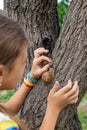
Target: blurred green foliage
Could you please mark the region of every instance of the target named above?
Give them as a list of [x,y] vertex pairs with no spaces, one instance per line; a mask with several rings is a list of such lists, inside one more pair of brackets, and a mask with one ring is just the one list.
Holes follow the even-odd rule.
[[68,0],[62,0],[57,4],[57,8],[59,19],[59,24],[62,28],[64,22],[64,18],[66,15],[68,8],[70,4],[70,1]]
[[4,102],[8,101],[13,94],[14,94],[14,90],[6,90],[8,91],[4,91],[0,92],[0,102]]
[[[79,118],[82,124],[82,130],[87,130],[87,92],[85,94],[84,97],[82,98],[81,103],[80,105],[82,106],[78,109],[78,115],[79,115]],[[81,104],[82,104],[82,105]]]
[[83,102],[87,103],[87,91],[82,99],[82,103]]
[[82,124],[82,130],[87,130],[87,113],[85,112],[83,111],[85,110],[78,110],[79,118]]

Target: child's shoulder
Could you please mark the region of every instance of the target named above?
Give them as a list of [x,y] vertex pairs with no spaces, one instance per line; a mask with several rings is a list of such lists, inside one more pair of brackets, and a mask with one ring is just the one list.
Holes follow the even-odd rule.
[[20,130],[16,122],[11,119],[11,117],[1,112],[0,113],[0,130],[11,130],[15,129],[16,130]]

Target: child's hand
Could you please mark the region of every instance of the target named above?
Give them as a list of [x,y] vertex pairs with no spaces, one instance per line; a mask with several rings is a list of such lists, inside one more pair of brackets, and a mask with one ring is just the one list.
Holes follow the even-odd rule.
[[77,81],[75,81],[73,86],[71,80],[69,80],[67,85],[60,89],[59,88],[59,83],[57,82],[55,83],[53,88],[51,90],[48,96],[48,104],[49,108],[52,108],[52,110],[57,110],[58,111],[59,110],[60,111],[69,104],[73,104],[77,102],[78,98],[79,89],[78,84],[79,83]]
[[[35,50],[34,53],[34,58],[31,70],[30,74],[32,78],[33,76],[34,79],[38,79],[44,72],[48,70],[51,64],[50,63],[52,62],[51,59],[50,59],[42,54],[47,54],[49,51],[43,48],[39,48]],[[41,66],[42,62],[44,62],[44,61],[49,64],[44,65],[43,67]]]

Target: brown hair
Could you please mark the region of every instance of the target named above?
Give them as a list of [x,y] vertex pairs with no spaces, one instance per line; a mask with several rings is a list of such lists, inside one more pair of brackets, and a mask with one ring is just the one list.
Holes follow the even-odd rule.
[[[10,19],[5,17],[5,16],[0,15],[0,64],[7,65],[9,65],[9,67],[16,58],[20,52],[21,48],[25,45],[27,44],[28,46],[28,41],[23,30],[18,23]],[[17,121],[17,123],[19,126],[21,130],[26,130],[26,127]],[[3,113],[8,113],[4,111],[0,104],[0,111],[5,112]],[[16,120],[14,119],[13,119],[14,121]]]
[[12,63],[13,60],[17,57],[20,52],[20,49],[24,46],[22,45],[28,44],[28,43],[27,39],[23,30],[18,23],[13,21],[13,20],[7,18],[1,15],[0,16],[0,64],[6,65]]

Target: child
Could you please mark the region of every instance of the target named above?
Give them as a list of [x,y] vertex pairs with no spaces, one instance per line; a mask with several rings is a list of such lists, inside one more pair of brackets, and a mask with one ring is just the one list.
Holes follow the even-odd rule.
[[[12,20],[0,15],[0,90],[3,90],[14,89],[16,85],[22,76],[23,74],[26,63],[27,56],[28,42],[23,30],[22,29],[17,23]],[[34,58],[31,70],[24,79],[24,81],[21,86],[7,103],[0,104],[0,130],[26,130],[27,128],[22,124],[20,122],[13,118],[13,116],[17,114],[23,103],[27,95],[32,88],[33,90],[34,85],[37,81],[37,78],[41,76],[45,71],[47,71],[50,66],[51,61],[48,57],[41,55],[48,53],[48,50],[46,50],[43,48],[38,48],[34,53]],[[78,83],[79,82],[75,81],[73,86],[71,80],[69,80],[67,85],[61,89],[59,90],[58,91],[59,86],[59,82],[58,84],[57,80],[53,87],[48,96],[48,102],[46,111],[44,119],[40,128],[40,130],[54,130],[57,118],[60,112],[66,105],[76,103],[78,99],[79,88],[78,87]],[[46,61],[48,64],[43,66],[41,69],[41,65],[40,67],[42,61]]]

